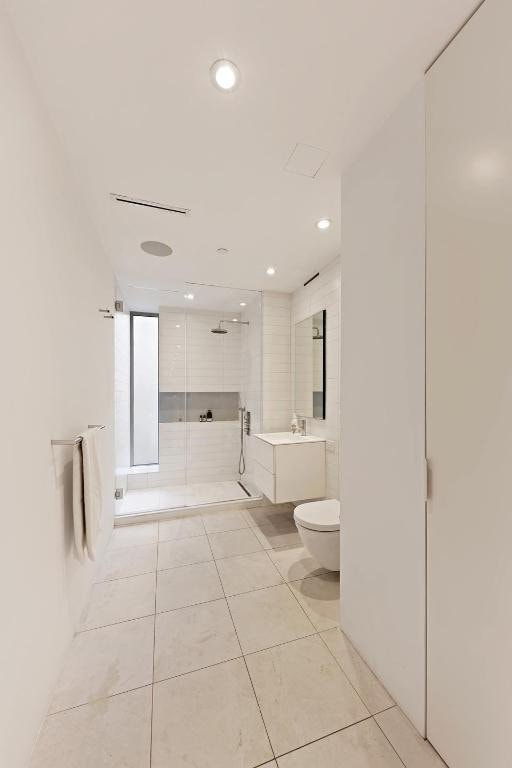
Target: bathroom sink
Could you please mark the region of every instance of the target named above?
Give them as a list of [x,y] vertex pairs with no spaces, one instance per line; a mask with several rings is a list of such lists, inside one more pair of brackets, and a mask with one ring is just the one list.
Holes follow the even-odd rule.
[[325,442],[324,438],[309,435],[303,436],[305,435],[294,434],[291,432],[278,432],[274,433],[266,433],[256,434],[253,436],[272,445],[282,445],[304,443],[321,442]]

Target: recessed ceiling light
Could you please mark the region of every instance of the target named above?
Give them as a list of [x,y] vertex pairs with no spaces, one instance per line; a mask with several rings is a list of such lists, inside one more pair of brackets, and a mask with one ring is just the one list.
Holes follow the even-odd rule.
[[239,70],[233,62],[225,59],[219,59],[214,62],[210,69],[211,78],[216,87],[223,91],[231,91],[238,85],[240,77]]
[[174,326],[178,329],[181,327],[180,324],[176,324],[176,326]]
[[187,293],[183,295],[186,300],[193,300],[194,298],[194,294],[190,293]]
[[319,230],[325,230],[329,228],[331,224],[331,220],[327,218],[323,218],[318,221],[317,221],[316,225]]
[[147,253],[155,256],[162,257],[166,257],[171,255],[173,251],[171,247],[164,243],[159,241],[145,241],[141,243],[141,249]]
[[233,317],[232,322],[238,322],[238,318],[234,318]]
[[224,255],[229,253],[229,249],[224,247],[221,247],[217,248],[217,253],[221,255]]
[[246,302],[240,302],[240,306],[243,307],[247,306],[246,305]]
[[266,271],[266,274],[271,276],[275,274],[275,268],[271,266],[269,266]]

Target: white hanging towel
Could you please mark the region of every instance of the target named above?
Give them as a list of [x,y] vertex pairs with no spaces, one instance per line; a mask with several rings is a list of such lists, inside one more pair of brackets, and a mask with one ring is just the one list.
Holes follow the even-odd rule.
[[87,555],[91,560],[95,560],[101,521],[102,503],[101,477],[97,443],[97,429],[93,428],[86,430],[78,437],[82,438],[75,443],[73,453],[73,514],[75,547],[80,560],[84,562]]
[[101,476],[97,442],[98,429],[92,428],[84,431],[81,435],[82,439],[81,444],[82,449],[83,469],[85,536],[88,556],[92,560],[96,559],[98,541],[101,528],[102,498]]
[[75,549],[78,557],[81,562],[85,562],[87,555],[86,548],[85,525],[84,484],[83,468],[82,445],[80,440],[75,442],[73,450],[73,475],[72,479],[73,497],[73,521]]

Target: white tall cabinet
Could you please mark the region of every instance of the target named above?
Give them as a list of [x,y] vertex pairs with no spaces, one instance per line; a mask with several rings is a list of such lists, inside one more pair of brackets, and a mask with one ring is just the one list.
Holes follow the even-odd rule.
[[512,3],[508,0],[487,0],[427,74],[426,91],[427,119],[427,367],[427,454],[431,469],[431,489],[427,509],[428,593],[427,606],[427,736],[451,768],[508,768],[512,763],[509,734],[512,717],[512,192]]

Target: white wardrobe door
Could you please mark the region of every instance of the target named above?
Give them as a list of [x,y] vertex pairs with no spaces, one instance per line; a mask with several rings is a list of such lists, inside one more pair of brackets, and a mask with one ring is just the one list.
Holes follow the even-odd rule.
[[507,768],[511,765],[510,730],[512,718],[512,84],[512,3],[508,0],[487,0],[433,67],[427,77],[427,453],[430,462],[432,483],[427,515],[428,555],[427,736],[452,768]]

